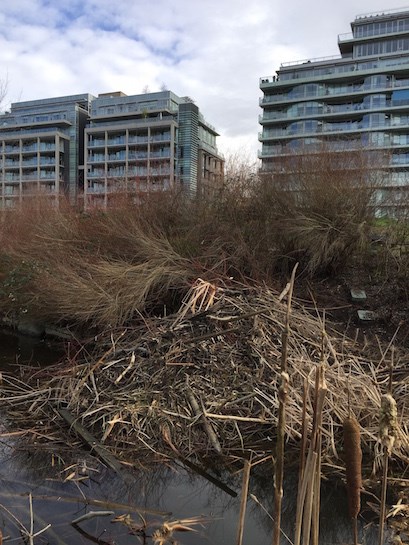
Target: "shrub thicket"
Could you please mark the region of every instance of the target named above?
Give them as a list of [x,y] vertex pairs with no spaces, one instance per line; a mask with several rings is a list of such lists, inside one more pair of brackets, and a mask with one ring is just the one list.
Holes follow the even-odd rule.
[[50,320],[66,320],[106,327],[126,323],[138,312],[176,304],[198,277],[225,282],[232,280],[270,282],[281,272],[287,273],[296,261],[304,274],[312,276],[337,272],[355,252],[363,246],[371,209],[374,187],[368,184],[368,167],[362,160],[363,154],[334,153],[324,149],[310,156],[294,156],[274,173],[257,176],[252,168],[230,170],[223,185],[207,197],[189,198],[177,191],[141,195],[136,206],[126,199],[118,199],[113,209],[78,213],[64,203],[56,210],[40,199],[33,205],[2,215],[0,236],[3,282],[0,297],[4,308],[32,314]]

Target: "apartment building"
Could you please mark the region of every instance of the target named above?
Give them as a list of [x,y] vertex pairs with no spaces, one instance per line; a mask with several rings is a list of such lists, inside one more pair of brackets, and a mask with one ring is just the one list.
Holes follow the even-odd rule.
[[87,94],[53,98],[12,104],[10,111],[0,115],[0,208],[13,208],[24,200],[43,194],[57,205],[61,197],[68,196],[72,203],[78,203],[86,209],[97,207],[107,207],[116,196],[125,194],[129,198],[148,191],[160,191],[179,186],[191,194],[207,193],[223,181],[224,161],[217,149],[216,140],[218,134],[213,126],[206,122],[197,105],[189,97],[179,97],[169,90],[132,96],[128,96],[121,92],[101,94],[97,97]]
[[73,203],[76,198],[80,173],[83,168],[84,144],[84,131],[89,115],[89,106],[93,98],[90,94],[77,95],[16,103],[12,104],[10,111],[0,115],[0,208],[14,208],[25,199],[35,197],[41,194],[57,205],[61,196],[68,195]]
[[217,152],[216,141],[217,133],[213,127],[205,121],[198,108],[188,97],[179,97],[170,91],[128,96],[121,92],[102,94],[92,102],[89,124],[85,131],[86,149],[84,195],[84,208],[97,207],[108,207],[110,201],[122,193],[137,196],[142,192],[160,191],[176,187],[180,187],[192,194],[205,191],[210,185],[221,183],[223,176],[223,157]]
[[260,103],[262,113],[259,120],[262,126],[260,135],[262,172],[276,172],[282,169],[283,161],[296,153],[312,153],[323,144],[334,150],[362,150],[382,159],[384,170],[381,187],[378,193],[379,202],[386,206],[390,203],[396,204],[403,195],[402,188],[409,188],[409,11],[401,9],[357,16],[351,24],[352,33],[338,35],[339,55],[322,58],[283,63],[274,76],[260,78],[260,88],[263,93]]

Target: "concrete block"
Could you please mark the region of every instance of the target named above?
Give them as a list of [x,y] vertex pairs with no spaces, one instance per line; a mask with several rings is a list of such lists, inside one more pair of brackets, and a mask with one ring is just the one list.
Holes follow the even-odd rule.
[[358,289],[351,289],[350,291],[352,302],[356,303],[360,303],[365,302],[367,298],[366,293],[364,290]]
[[357,312],[359,321],[367,323],[372,322],[376,320],[376,316],[375,312],[367,310],[358,310]]

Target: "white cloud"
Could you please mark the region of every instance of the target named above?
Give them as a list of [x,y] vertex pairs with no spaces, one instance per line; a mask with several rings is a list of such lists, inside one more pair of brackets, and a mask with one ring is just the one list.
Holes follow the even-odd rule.
[[[312,3],[280,0],[203,0],[199,3],[191,0],[115,0],[65,0],[61,2],[50,0],[15,0],[0,3],[0,79],[9,78],[9,101],[15,101],[86,92],[95,93],[122,90],[129,94],[138,94],[147,84],[151,90],[158,90],[163,83],[177,94],[192,96],[207,118],[221,134],[220,142],[225,150],[248,148],[255,156],[259,145],[257,141],[260,91],[258,87],[260,77],[274,74],[282,62],[337,54],[337,35],[350,31],[349,24],[358,13],[387,9],[386,0],[361,0],[359,7],[351,0],[335,3],[319,0]],[[396,7],[404,7],[406,0],[399,0]]]

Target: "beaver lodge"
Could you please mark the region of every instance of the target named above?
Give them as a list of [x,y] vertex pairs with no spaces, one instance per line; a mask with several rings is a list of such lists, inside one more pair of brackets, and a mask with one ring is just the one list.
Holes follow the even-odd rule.
[[[185,298],[178,312],[168,316],[144,318],[137,326],[121,328],[99,335],[92,351],[84,347],[60,364],[45,368],[22,368],[20,376],[3,375],[1,403],[14,427],[18,427],[26,444],[35,442],[37,448],[53,451],[60,446],[76,446],[85,441],[95,453],[116,469],[137,467],[176,460],[199,467],[220,466],[234,470],[251,457],[252,464],[270,464],[276,453],[283,343],[288,308],[287,291],[280,293],[261,286],[250,287],[239,284],[217,285],[199,279]],[[352,417],[358,422],[363,458],[363,488],[377,492],[382,475],[384,444],[380,436],[381,399],[388,391],[391,363],[393,358],[392,393],[397,405],[394,441],[390,446],[389,485],[408,487],[405,471],[409,460],[409,372],[404,355],[393,349],[364,354],[355,343],[332,330],[316,312],[293,301],[289,320],[290,328],[286,350],[287,392],[285,398],[285,466],[298,465],[300,457],[305,461],[314,420],[313,414],[317,388],[316,370],[320,368],[321,385],[325,381],[326,395],[322,405],[320,432],[320,471],[324,477],[345,479],[343,422]]]

